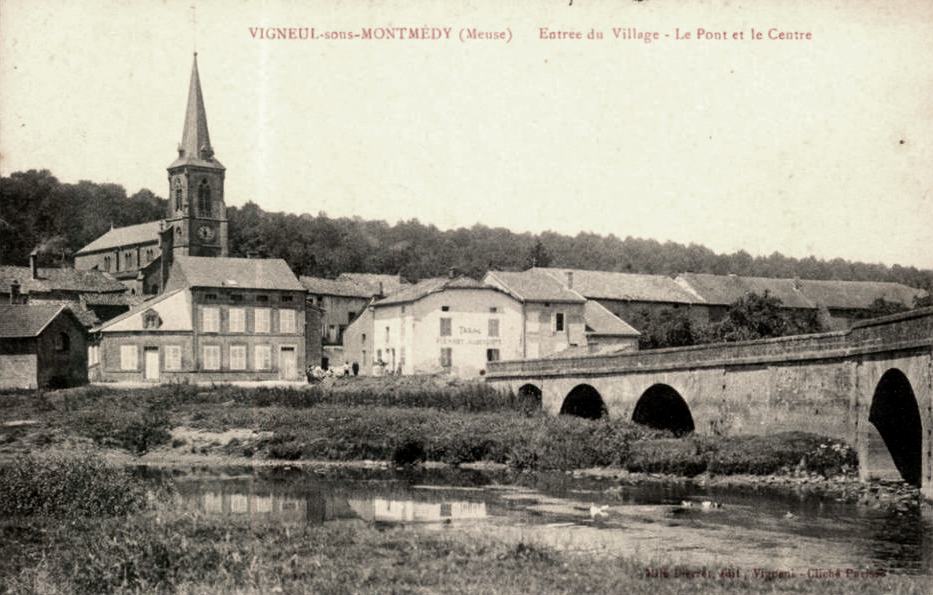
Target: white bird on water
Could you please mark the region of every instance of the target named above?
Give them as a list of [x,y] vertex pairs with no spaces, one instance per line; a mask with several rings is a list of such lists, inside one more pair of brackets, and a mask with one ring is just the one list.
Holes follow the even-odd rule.
[[607,509],[609,508],[608,505],[599,506],[591,505],[589,511],[591,518],[595,520],[599,518],[608,517]]

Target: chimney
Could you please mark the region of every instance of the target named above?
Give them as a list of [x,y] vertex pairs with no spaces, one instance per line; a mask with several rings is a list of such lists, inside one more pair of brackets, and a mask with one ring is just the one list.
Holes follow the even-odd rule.
[[448,271],[448,278],[451,279],[455,278],[456,274],[456,270],[454,267],[450,267]]
[[384,297],[384,285],[382,281],[379,281],[378,288],[378,292],[377,296],[380,297]]
[[34,249],[29,256],[29,260],[32,279],[38,279],[38,249]]
[[567,285],[568,289],[573,289],[573,271],[567,271],[566,274]]
[[10,293],[9,304],[15,304],[19,303],[19,299],[21,287],[19,281],[14,279],[10,284]]

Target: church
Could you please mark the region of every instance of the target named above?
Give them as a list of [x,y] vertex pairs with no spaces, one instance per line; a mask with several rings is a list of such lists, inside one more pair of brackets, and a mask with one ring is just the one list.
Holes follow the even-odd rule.
[[206,113],[195,52],[192,68],[182,137],[177,157],[168,167],[169,198],[166,219],[113,229],[76,252],[74,265],[77,270],[98,270],[106,272],[123,282],[133,294],[158,294],[164,289],[175,256],[227,257],[229,253],[228,226],[224,196],[225,167],[216,159],[210,140]]
[[[320,362],[320,318],[306,299],[307,291],[283,259],[230,258],[224,191],[225,168],[216,158],[211,144],[195,52],[191,75],[183,131],[177,157],[168,167],[169,199],[164,220],[113,229],[80,250],[75,257],[76,269],[105,271],[125,284],[131,292],[147,298],[143,303],[95,328],[88,359],[91,380],[126,382],[284,380],[302,380],[307,362]],[[307,342],[308,335],[318,341]]]

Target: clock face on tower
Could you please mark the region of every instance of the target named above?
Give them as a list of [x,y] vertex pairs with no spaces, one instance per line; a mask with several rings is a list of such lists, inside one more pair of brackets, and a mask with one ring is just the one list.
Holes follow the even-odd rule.
[[203,225],[198,228],[197,233],[200,239],[204,241],[209,241],[213,239],[215,234],[214,229],[207,225]]

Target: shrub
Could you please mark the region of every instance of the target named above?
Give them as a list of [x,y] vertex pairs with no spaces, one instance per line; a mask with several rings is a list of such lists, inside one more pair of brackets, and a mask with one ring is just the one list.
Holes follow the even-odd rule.
[[400,443],[393,449],[392,456],[392,461],[395,466],[404,466],[422,463],[427,459],[423,442],[413,439],[407,439]]
[[716,450],[710,457],[709,470],[714,473],[727,475],[741,473],[763,475],[776,473],[785,468],[794,468],[804,459],[808,453],[815,452],[826,439],[815,435],[798,432],[785,432],[771,435],[755,436],[741,436],[726,438],[720,441]]
[[91,455],[73,457],[51,456],[27,456],[16,459],[11,465],[0,468],[0,516],[34,516],[69,517],[123,515],[145,508],[147,501],[146,491],[125,470],[108,465],[98,457]]
[[657,438],[638,441],[632,445],[630,456],[625,463],[625,469],[634,472],[659,473],[680,475],[690,477],[697,475],[706,471],[708,465],[707,454],[699,441],[688,438]]

